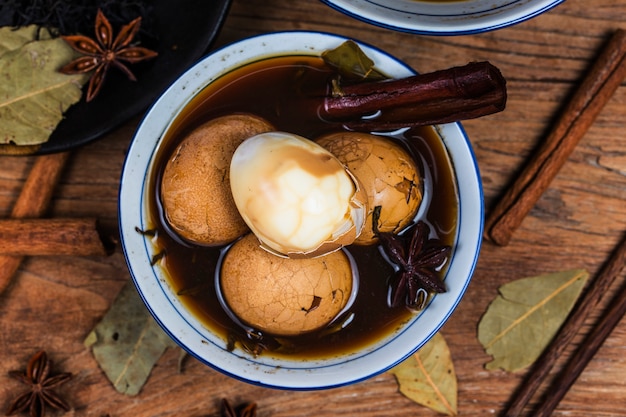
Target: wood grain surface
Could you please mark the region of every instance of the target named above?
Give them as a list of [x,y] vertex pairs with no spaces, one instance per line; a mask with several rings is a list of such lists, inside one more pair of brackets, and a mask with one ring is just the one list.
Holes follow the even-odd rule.
[[[296,392],[261,388],[226,377],[190,358],[185,362],[182,374],[178,372],[178,352],[170,350],[161,358],[140,395],[130,398],[116,392],[82,342],[130,277],[120,248],[110,257],[27,257],[0,300],[0,407],[3,411],[23,387],[7,375],[9,370],[22,369],[31,355],[44,348],[54,362],[54,372],[71,371],[76,376],[59,390],[73,407],[65,416],[199,417],[219,415],[219,400],[225,396],[235,404],[257,401],[261,417],[358,415],[365,416],[433,416],[437,414],[412,402],[399,394],[394,377],[387,373],[351,386],[322,391]],[[299,29],[333,32],[375,45],[402,59],[421,73],[486,59],[500,68],[508,81],[509,103],[503,113],[464,123],[481,169],[487,211],[518,173],[528,156],[539,144],[561,108],[613,30],[626,27],[626,0],[570,0],[534,19],[506,29],[478,35],[451,37],[432,37],[393,32],[353,20],[314,0],[234,0],[216,46],[265,32]],[[486,371],[482,365],[489,360],[476,338],[477,323],[500,285],[513,279],[572,268],[585,268],[594,275],[626,232],[626,84],[622,84],[506,248],[485,243],[471,284],[459,307],[441,331],[449,344],[458,378],[460,416],[498,416],[523,380],[525,372]],[[47,217],[97,217],[105,231],[117,235],[117,193],[124,156],[140,117],[91,144],[73,151],[55,193]],[[554,416],[583,417],[626,416],[626,323],[622,321],[554,412]],[[0,156],[0,217],[8,217],[35,158]],[[596,312],[582,328],[585,334],[599,316]],[[552,375],[564,364],[562,358]],[[550,395],[544,387],[539,395]]]

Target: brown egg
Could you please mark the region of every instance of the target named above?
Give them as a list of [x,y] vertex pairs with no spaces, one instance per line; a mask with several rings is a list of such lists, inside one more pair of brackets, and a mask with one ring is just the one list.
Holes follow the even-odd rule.
[[221,269],[220,280],[222,294],[227,305],[240,320],[256,329],[276,335],[296,335],[312,331],[326,326],[343,310],[349,300],[353,285],[352,265],[348,257],[342,250],[321,257],[313,258],[292,259],[276,256],[261,248],[258,238],[253,234],[248,234],[232,246],[225,256]]
[[362,185],[368,197],[368,215],[365,226],[360,236],[355,240],[354,244],[369,245],[377,241],[373,231],[372,214],[375,207],[380,206],[380,215],[378,223],[378,230],[382,232],[399,232],[410,223],[416,214],[422,199],[422,184],[415,161],[403,147],[389,138],[360,132],[340,132],[323,136],[315,141],[327,149],[345,164]]
[[202,245],[218,245],[228,243],[247,232],[247,226],[237,211],[230,189],[229,168],[232,155],[239,144],[249,137],[274,129],[268,122],[259,117],[246,114],[237,114],[216,118],[201,125],[184,138],[167,161],[161,181],[161,197],[165,218],[172,230],[188,241]]

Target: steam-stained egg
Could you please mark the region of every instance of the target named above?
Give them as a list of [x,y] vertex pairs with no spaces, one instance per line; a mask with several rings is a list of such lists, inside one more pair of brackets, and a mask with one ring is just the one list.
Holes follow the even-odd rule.
[[259,240],[252,234],[248,234],[234,244],[225,255],[220,273],[220,287],[223,298],[227,306],[239,320],[256,329],[276,335],[296,335],[312,331],[323,327],[330,323],[347,305],[353,288],[353,273],[351,263],[344,251],[338,251],[316,258],[292,259],[276,256],[261,248]]
[[360,132],[340,132],[327,135],[317,139],[316,142],[327,149],[341,161],[357,178],[362,185],[368,197],[368,214],[365,227],[363,231],[354,243],[365,245],[376,243],[377,239],[374,233],[372,221],[373,210],[378,206],[380,207],[378,226],[378,231],[397,233],[410,224],[416,214],[422,199],[422,184],[417,166],[412,156],[400,145],[389,138]]
[[238,147],[233,156],[230,169],[230,181],[235,204],[244,220],[262,243],[264,248],[277,254],[294,258],[320,256],[352,243],[362,230],[367,213],[366,196],[355,178],[336,157],[322,147],[307,139],[297,135],[281,132],[267,132],[249,138]]
[[247,232],[248,228],[236,209],[230,190],[229,177],[230,160],[237,146],[247,138],[262,132],[273,130],[272,126],[262,118],[247,114],[234,114],[213,119],[201,125],[184,138],[169,158],[162,176],[160,194],[165,218],[171,229],[183,238],[191,242],[202,245],[218,245],[228,243]]

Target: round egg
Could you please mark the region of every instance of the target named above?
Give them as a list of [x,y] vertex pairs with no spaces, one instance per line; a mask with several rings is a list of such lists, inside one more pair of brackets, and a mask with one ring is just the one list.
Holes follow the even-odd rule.
[[334,155],[312,141],[297,135],[283,132],[267,132],[249,138],[238,147],[233,156],[230,170],[231,188],[235,203],[244,220],[262,243],[264,248],[278,255],[295,258],[319,256],[336,250],[353,242],[363,228],[367,212],[366,197],[356,179]]
[[248,234],[233,244],[224,257],[220,273],[220,286],[223,298],[228,308],[243,322],[256,329],[276,335],[296,335],[312,331],[328,325],[347,305],[353,289],[353,272],[351,263],[344,251],[336,251],[324,256],[313,258],[292,259],[276,256],[261,248],[259,240],[252,234]]
[[377,240],[372,222],[372,215],[375,208],[379,205],[380,211],[378,222],[378,231],[396,233],[409,225],[415,216],[422,199],[422,184],[417,166],[411,155],[399,144],[390,138],[361,132],[337,132],[318,138],[316,142],[328,150],[340,160],[357,178],[367,194],[369,211],[364,229],[354,243],[365,245],[374,244]]
[[244,140],[259,133],[273,130],[272,126],[262,118],[247,114],[235,114],[216,118],[201,125],[184,138],[169,158],[163,172],[160,188],[160,194],[165,218],[171,229],[187,241],[202,245],[218,245],[230,242],[247,232],[248,228],[236,209],[230,189],[229,172],[230,161],[235,150]]

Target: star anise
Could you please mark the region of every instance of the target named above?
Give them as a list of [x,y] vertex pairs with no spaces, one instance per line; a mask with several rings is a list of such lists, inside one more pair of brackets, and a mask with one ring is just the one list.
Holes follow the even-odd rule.
[[399,306],[404,302],[408,307],[420,309],[425,300],[424,293],[442,293],[446,291],[446,287],[438,275],[441,267],[446,263],[452,247],[445,245],[439,245],[437,239],[429,239],[430,229],[426,222],[419,220],[408,233],[408,241],[402,237],[392,233],[380,232],[378,236],[385,252],[389,258],[398,268],[391,284],[391,306]]
[[95,70],[90,79],[86,100],[89,103],[98,93],[102,86],[108,70],[111,65],[124,72],[130,80],[136,81],[136,77],[122,61],[130,63],[135,63],[156,57],[157,53],[147,48],[131,45],[141,25],[141,17],[138,17],[122,27],[114,40],[112,26],[109,21],[100,10],[98,10],[95,23],[95,40],[83,35],[64,36],[62,37],[70,47],[84,55],[64,66],[60,71],[66,74],[84,73]]
[[238,413],[236,411],[230,404],[227,399],[222,399],[222,417],[255,417],[257,408],[256,403],[249,403],[244,407],[240,409]]
[[61,373],[53,376],[49,376],[51,363],[48,359],[46,352],[40,351],[33,356],[29,361],[25,372],[17,371],[10,371],[9,375],[28,386],[29,390],[18,396],[10,405],[6,412],[7,416],[14,415],[26,410],[28,410],[31,417],[42,417],[45,415],[46,407],[68,411],[70,410],[69,405],[59,396],[52,389],[68,381],[72,377],[71,373]]

